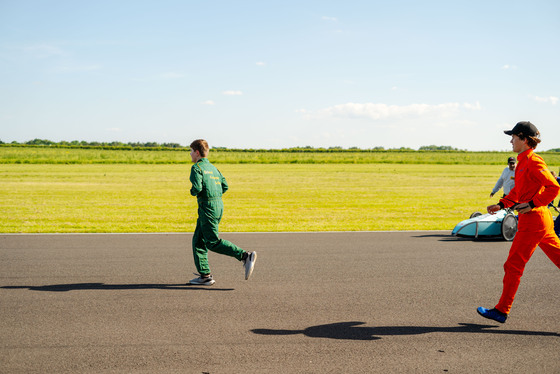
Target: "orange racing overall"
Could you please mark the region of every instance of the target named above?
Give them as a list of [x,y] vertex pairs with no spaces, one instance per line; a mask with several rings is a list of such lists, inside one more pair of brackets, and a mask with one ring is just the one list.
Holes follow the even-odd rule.
[[555,199],[559,192],[560,187],[542,158],[534,153],[532,148],[519,154],[517,158],[518,162],[515,173],[515,186],[508,195],[501,199],[498,205],[504,208],[513,207],[518,204],[529,203],[533,209],[526,214],[519,214],[518,221],[518,230],[514,239],[507,259],[504,265],[505,274],[503,280],[503,291],[500,299],[495,308],[503,313],[509,313],[522,277],[526,265],[538,245],[555,265],[560,268],[560,240],[553,230],[554,222],[551,214],[546,205]]

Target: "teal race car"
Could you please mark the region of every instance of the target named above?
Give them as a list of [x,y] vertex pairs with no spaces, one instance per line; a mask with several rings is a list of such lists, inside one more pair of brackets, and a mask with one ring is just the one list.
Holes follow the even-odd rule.
[[476,212],[471,215],[469,219],[463,221],[456,225],[452,232],[453,236],[478,239],[502,239],[508,241],[512,241],[516,234],[518,221],[516,216],[511,209],[504,209],[492,214],[483,214],[479,212]]

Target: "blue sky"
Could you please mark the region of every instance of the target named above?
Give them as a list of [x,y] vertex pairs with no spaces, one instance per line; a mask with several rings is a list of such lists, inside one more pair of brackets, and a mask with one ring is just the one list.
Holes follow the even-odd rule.
[[522,120],[531,120],[543,134],[538,151],[560,147],[560,1],[542,1],[292,1],[62,1],[0,0],[0,140],[7,142],[40,138],[54,140],[173,142],[187,145],[196,138],[206,138],[211,145],[234,148],[333,147],[387,148],[444,145],[471,150],[510,150],[509,138],[502,132]]

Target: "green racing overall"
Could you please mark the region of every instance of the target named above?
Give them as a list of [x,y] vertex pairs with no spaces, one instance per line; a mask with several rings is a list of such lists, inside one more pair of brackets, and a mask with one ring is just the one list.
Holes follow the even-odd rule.
[[233,257],[241,261],[243,257],[244,251],[234,244],[226,240],[219,238],[219,226],[223,213],[224,207],[222,199],[222,194],[226,192],[228,188],[226,180],[214,165],[211,164],[207,158],[202,158],[191,167],[190,180],[192,187],[190,191],[191,195],[197,197],[198,205],[198,218],[192,241],[194,260],[197,270],[201,276],[211,274],[208,262],[208,250],[221,254]]

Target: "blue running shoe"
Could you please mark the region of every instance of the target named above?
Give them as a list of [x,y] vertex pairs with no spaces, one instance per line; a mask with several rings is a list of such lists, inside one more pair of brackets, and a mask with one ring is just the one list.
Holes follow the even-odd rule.
[[505,323],[506,320],[508,316],[507,314],[501,312],[494,308],[495,309],[487,309],[483,307],[478,307],[477,310],[478,314],[488,319],[490,319],[496,321],[500,323]]

